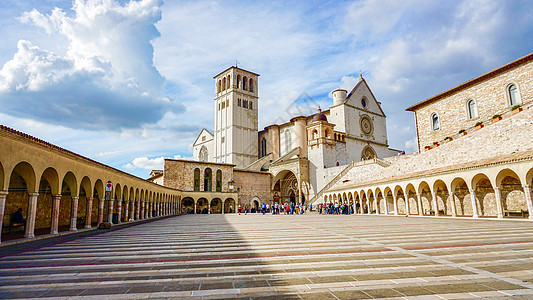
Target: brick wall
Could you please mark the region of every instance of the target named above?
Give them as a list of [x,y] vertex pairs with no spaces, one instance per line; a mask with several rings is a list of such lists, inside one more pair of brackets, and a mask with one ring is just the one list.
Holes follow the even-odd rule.
[[165,159],[164,176],[164,185],[167,187],[178,189],[185,191],[194,191],[194,170],[199,167],[200,171],[200,191],[204,191],[204,176],[206,168],[211,168],[212,172],[212,191],[216,191],[216,174],[217,170],[222,170],[222,192],[229,192],[228,184],[233,178],[233,165],[202,162],[181,160]]

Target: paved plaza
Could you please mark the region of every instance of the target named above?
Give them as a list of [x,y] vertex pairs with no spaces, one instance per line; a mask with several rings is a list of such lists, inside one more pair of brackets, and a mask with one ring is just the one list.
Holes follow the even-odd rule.
[[484,298],[533,299],[533,223],[528,221],[508,221],[354,215],[348,216],[316,215],[188,215],[165,218],[109,231],[95,230],[83,237],[70,237],[58,243],[46,242],[39,248],[24,252],[20,247],[1,247],[2,251],[13,249],[13,253],[0,257],[0,297],[9,299],[50,297],[55,298],[86,299],[194,298],[347,299],[395,298],[400,299],[447,299]]

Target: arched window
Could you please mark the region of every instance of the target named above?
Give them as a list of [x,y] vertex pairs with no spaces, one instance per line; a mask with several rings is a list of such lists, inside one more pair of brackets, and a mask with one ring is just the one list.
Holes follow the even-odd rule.
[[216,192],[222,192],[222,172],[221,170],[217,170],[216,175]]
[[285,135],[284,133],[285,141],[285,153],[288,153],[291,149],[292,151],[292,135],[290,129],[286,129],[288,130],[285,130]]
[[220,93],[222,90],[222,82],[220,79],[218,82],[218,86],[217,93]]
[[225,76],[222,80],[222,89],[225,90],[227,86],[226,85],[226,79]]
[[238,106],[241,107],[241,100],[242,99],[238,98]]
[[243,90],[247,90],[247,78],[245,75],[243,78],[242,84],[242,88]]
[[266,138],[263,138],[261,141],[261,157],[263,157],[267,155],[267,143]]
[[253,103],[251,100],[249,103],[249,109],[253,110]]
[[194,171],[194,191],[200,191],[200,169],[198,168],[197,167]]
[[330,133],[326,128],[325,133],[325,137],[328,138],[329,138]]
[[468,118],[470,119],[474,119],[478,117],[478,113],[477,106],[476,102],[473,100],[468,100],[467,103],[467,110]]
[[199,159],[200,161],[207,162],[208,160],[208,151],[206,147],[204,146],[202,146],[202,147],[199,154]]
[[318,137],[318,132],[315,128],[315,131],[314,129],[312,135],[313,139],[317,139]]
[[241,88],[241,76],[239,75],[237,75],[237,81],[236,86],[237,88]]
[[227,88],[230,88],[231,86],[231,77],[229,74],[227,77]]
[[204,191],[212,191],[212,171],[210,168],[206,168],[204,174]]
[[249,91],[252,92],[254,91],[254,85],[253,80],[254,79],[250,78],[249,83]]
[[361,156],[361,160],[370,160],[376,158],[376,154],[372,147],[370,146],[366,146],[362,151]]
[[508,88],[508,93],[510,105],[511,107],[513,106],[521,103],[521,101],[517,86],[513,84],[510,84]]
[[439,118],[436,112],[431,115],[431,127],[433,131],[440,129],[440,123]]

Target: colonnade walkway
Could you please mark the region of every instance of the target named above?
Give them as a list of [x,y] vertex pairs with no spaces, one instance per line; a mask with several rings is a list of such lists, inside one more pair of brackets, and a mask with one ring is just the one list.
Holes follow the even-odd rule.
[[[93,235],[76,238],[24,252],[14,252],[0,257],[0,297],[9,299],[46,297],[80,299],[202,298],[341,299],[387,298],[408,299],[457,299],[462,298],[533,299],[533,226],[532,222],[360,215],[293,215],[227,214],[223,215],[186,215],[166,218],[109,231],[100,230]],[[2,247],[1,252],[11,249]]]

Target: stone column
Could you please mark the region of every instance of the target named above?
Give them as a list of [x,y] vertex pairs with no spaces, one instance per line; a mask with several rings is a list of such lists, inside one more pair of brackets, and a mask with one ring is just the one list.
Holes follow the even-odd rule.
[[104,213],[105,203],[105,199],[101,198],[99,200],[98,221],[97,219],[98,224],[99,224],[103,223],[104,219]]
[[89,197],[87,198],[86,199],[87,203],[86,208],[86,217],[85,228],[92,228],[91,224],[92,222],[92,213],[93,197]]
[[61,194],[57,195],[53,195],[52,198],[52,211],[51,230],[50,234],[58,234],[58,226],[59,220],[60,208]]
[[140,201],[136,201],[134,202],[135,204],[135,213],[134,220],[139,220],[140,205]]
[[398,207],[397,198],[395,194],[393,194],[393,199],[394,211],[394,215],[398,215]]
[[197,204],[195,200],[194,205],[194,214],[198,213],[197,212]]
[[385,194],[384,198],[385,206],[385,215],[389,215],[389,209],[388,202],[388,198]]
[[499,187],[494,187],[495,197],[495,199],[497,207],[497,216],[498,218],[502,218],[504,217],[502,201],[501,200],[501,192]]
[[370,201],[367,197],[366,201],[368,210],[367,209],[367,214],[369,214],[370,216],[371,212]]
[[108,218],[108,222],[112,224],[113,224],[112,219],[114,211],[114,201],[115,201],[114,199],[110,199],[108,205],[109,205]]
[[471,199],[473,212],[473,218],[479,218],[479,215],[477,206],[476,195],[474,190],[473,188],[470,192]]
[[36,214],[38,193],[29,193],[29,203],[27,216],[26,225],[25,238],[35,238],[34,231],[35,228]]
[[118,221],[117,221],[119,225],[121,223],[122,211],[122,201],[121,199],[117,199],[117,207],[118,217]]
[[435,192],[433,192],[432,195],[435,212],[435,215],[433,216],[438,217],[439,215],[439,210],[438,206],[437,193]]
[[405,191],[403,194],[405,203],[406,205],[406,214],[407,216],[410,215],[410,205],[408,197],[407,198]]
[[144,201],[141,201],[140,204],[139,219],[144,219],[144,208],[145,204]]
[[224,205],[224,201],[223,200],[221,205],[222,209],[222,214],[225,214],[224,209],[225,209]]
[[419,215],[422,216],[424,215],[424,212],[422,202],[422,198],[420,193],[417,193],[418,212]]
[[[3,221],[6,203],[6,200],[8,193],[7,191],[0,191],[0,234],[2,231]],[[0,244],[1,242],[1,233],[0,235]]]
[[124,211],[125,213],[125,217],[124,215],[125,222],[128,222],[129,218],[129,206],[130,202],[131,201],[127,200],[125,202],[125,207]]
[[533,219],[533,199],[532,190],[530,186],[528,185],[523,185],[524,192],[525,198],[528,208],[529,215],[529,219]]
[[454,192],[450,192],[449,195],[449,200],[451,208],[452,213],[452,217],[457,217],[457,213],[455,203],[455,199]]
[[208,214],[211,214],[211,204],[209,200],[208,205]]
[[131,201],[130,210],[130,219],[135,220],[135,201],[133,200]]
[[71,207],[70,226],[70,231],[77,231],[77,221],[78,207],[79,197],[71,197]]
[[153,216],[153,204],[154,204],[153,202],[149,202],[148,205],[148,218],[152,218]]
[[376,195],[375,199],[376,207],[376,214],[380,214],[380,208],[379,201]]

